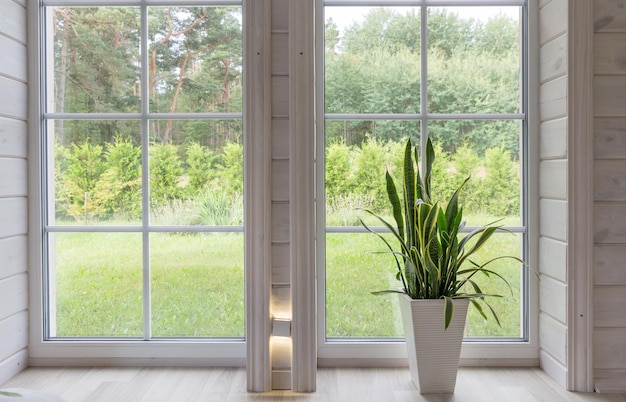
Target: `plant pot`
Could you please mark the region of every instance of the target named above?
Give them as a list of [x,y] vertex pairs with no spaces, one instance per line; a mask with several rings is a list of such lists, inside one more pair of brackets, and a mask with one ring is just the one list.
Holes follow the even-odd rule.
[[409,363],[412,379],[421,394],[432,393],[453,393],[455,388],[459,360],[469,300],[465,299],[454,299],[454,316],[448,328],[444,330],[444,299],[412,299],[404,294],[400,294],[400,305],[405,334]]

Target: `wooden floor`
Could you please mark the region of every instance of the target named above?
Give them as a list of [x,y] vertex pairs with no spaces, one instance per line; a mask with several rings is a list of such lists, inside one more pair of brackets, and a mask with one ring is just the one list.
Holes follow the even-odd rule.
[[111,402],[142,401],[156,402],[163,401],[183,402],[192,401],[214,401],[223,402],[266,401],[365,402],[403,401],[498,402],[618,401],[626,402],[626,394],[610,395],[571,393],[563,390],[539,369],[460,368],[454,395],[420,395],[413,386],[408,369],[319,369],[317,379],[318,391],[311,394],[299,394],[286,391],[275,391],[267,393],[246,393],[246,375],[243,369],[185,368],[29,368],[0,386],[0,388],[26,388],[40,390],[52,393],[68,401]]

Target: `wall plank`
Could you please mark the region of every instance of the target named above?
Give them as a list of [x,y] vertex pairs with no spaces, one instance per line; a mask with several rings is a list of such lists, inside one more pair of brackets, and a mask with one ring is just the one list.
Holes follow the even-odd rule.
[[561,77],[547,82],[540,86],[539,103],[540,101],[540,121],[545,121],[560,118],[566,116],[567,106],[567,77]]
[[11,316],[0,321],[0,339],[3,339],[0,343],[0,361],[1,361],[27,347],[28,329],[28,315],[26,311],[24,311]]
[[595,245],[593,254],[594,260],[594,285],[626,285],[626,246],[619,244],[608,244],[606,245]]
[[275,32],[287,32],[288,30],[289,22],[288,18],[289,14],[289,0],[272,0],[271,9],[272,7],[272,30]]
[[4,75],[21,81],[26,81],[27,69],[23,67],[27,64],[27,53],[25,45],[16,41],[13,39],[0,35],[0,54],[5,55],[13,55],[10,57],[3,57],[3,61],[0,64],[0,75]]
[[289,243],[290,228],[289,221],[289,202],[272,202],[272,242],[277,243]]
[[290,249],[289,244],[284,244],[278,243],[272,245],[272,284],[290,284],[290,272],[289,265]]
[[594,354],[593,358],[595,369],[624,369],[626,361],[626,328],[596,328],[593,335]]
[[594,168],[594,200],[599,201],[626,201],[626,159],[622,160],[603,160],[595,161]]
[[567,196],[567,160],[540,161],[539,172],[541,179],[539,185],[540,193],[540,197],[555,199],[566,200]]
[[595,116],[621,117],[626,115],[626,75],[609,75],[605,76],[594,76],[594,110]]
[[596,202],[594,206],[594,243],[619,243],[626,244],[626,203],[616,203]]
[[541,275],[540,282],[540,310],[542,311],[564,324],[567,322],[567,285],[544,275]]
[[272,184],[271,182],[272,190],[272,201],[289,201],[289,160],[273,160],[272,163]]
[[610,33],[596,33],[594,36],[594,74],[626,74],[626,35]]
[[561,35],[545,44],[540,49],[540,63],[539,70],[540,82],[544,82],[564,75],[567,73],[567,35]]
[[18,82],[11,79],[0,76],[0,115],[1,115],[22,120],[26,120],[27,116],[27,86],[23,83]]
[[26,272],[0,281],[0,318],[8,317],[28,308],[28,276]]
[[5,199],[0,199],[0,238],[9,237],[27,234],[27,229],[28,216],[27,213],[27,202],[26,198],[9,198]]
[[594,324],[596,328],[601,327],[617,327],[626,328],[626,286],[594,286],[593,302],[594,306]]
[[27,162],[25,159],[5,158],[0,157],[0,197],[23,196],[27,196],[27,186],[28,182],[27,175]]
[[597,32],[626,32],[626,8],[623,0],[594,0],[594,30]]
[[597,159],[626,158],[626,118],[600,118],[596,117],[594,120],[594,157]]
[[0,384],[2,384],[8,380],[27,367],[28,363],[28,352],[26,349],[22,349],[13,355],[3,361],[0,361]]
[[561,119],[551,120],[541,123],[540,128],[539,149],[541,160],[550,159],[563,159],[567,158],[567,118],[559,118]]
[[565,283],[567,280],[567,267],[566,263],[567,259],[567,244],[561,241],[557,241],[546,237],[541,237],[539,241],[539,269],[542,274],[547,275],[557,280]]
[[541,313],[539,319],[539,336],[541,348],[546,351],[560,363],[566,366],[567,360],[567,327],[562,323],[558,321],[546,314]]
[[272,117],[289,117],[289,76],[273,76],[272,79]]
[[25,158],[27,155],[27,126],[25,122],[17,120],[4,118],[0,117],[0,156],[19,157]]
[[17,3],[11,0],[4,0],[2,3],[2,12],[0,12],[0,32],[16,40],[25,46],[27,42],[26,17],[26,11],[24,7]]
[[280,33],[272,33],[272,40],[271,44],[272,48],[272,75],[288,75],[289,71],[289,59],[287,50],[288,48],[288,35],[285,31]]
[[540,44],[544,44],[560,35],[566,33],[567,29],[567,20],[568,4],[567,0],[553,0],[540,9]]
[[272,155],[273,159],[288,159],[289,155],[289,119],[272,119]]
[[539,232],[543,235],[558,240],[567,241],[567,202],[561,200],[541,199],[539,203]]

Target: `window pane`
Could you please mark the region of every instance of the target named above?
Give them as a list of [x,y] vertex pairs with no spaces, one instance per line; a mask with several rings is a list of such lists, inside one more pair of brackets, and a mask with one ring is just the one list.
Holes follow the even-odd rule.
[[140,234],[100,233],[50,233],[49,237],[50,313],[50,337],[137,337],[143,335],[142,284],[142,251]]
[[522,167],[520,161],[521,122],[512,120],[479,121],[475,120],[447,120],[430,122],[429,131],[436,149],[436,157],[432,181],[434,192],[440,200],[448,200],[455,190],[466,178],[471,177],[461,192],[460,201],[464,203],[464,217],[468,225],[477,225],[486,224],[500,218],[505,218],[501,223],[508,226],[520,226],[522,221],[520,206],[521,200],[521,175]]
[[49,51],[53,56],[54,69],[51,65],[48,70],[54,75],[54,99],[48,99],[49,110],[60,113],[77,112],[140,112],[140,62],[139,29],[139,8],[133,7],[50,7],[50,11],[54,45]]
[[413,8],[325,7],[325,108],[327,113],[418,113],[420,104],[420,72],[419,9]]
[[55,221],[50,223],[60,225],[116,225],[141,224],[141,155],[139,122],[135,121],[109,120],[58,120],[48,126],[54,126],[54,162],[49,168],[54,169],[49,184],[55,197],[48,202],[54,206],[54,213],[50,215]]
[[335,233],[326,235],[326,338],[376,338],[403,337],[403,332],[396,295],[374,296],[370,292],[398,288],[402,285],[395,278],[396,269],[391,254],[376,254],[386,250],[384,243],[371,233]]
[[151,223],[155,225],[187,225],[238,226],[243,224],[243,163],[242,120],[219,121],[215,120],[207,120],[167,121],[150,121],[151,137],[156,138],[164,131],[170,131],[170,141],[166,143],[154,141],[150,146],[150,187]]
[[519,7],[453,7],[451,8],[429,8],[428,19],[428,109],[430,113],[518,113],[521,109],[521,76]]
[[149,28],[150,98],[150,112],[242,112],[242,44],[241,7],[208,7],[149,7],[150,24]]
[[160,233],[151,235],[151,249],[152,327],[153,337],[244,337],[244,288],[243,237],[241,233]]

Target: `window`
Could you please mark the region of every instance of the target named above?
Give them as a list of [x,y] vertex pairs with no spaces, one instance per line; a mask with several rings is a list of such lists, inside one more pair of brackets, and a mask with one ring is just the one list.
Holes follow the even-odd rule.
[[[362,351],[361,345],[369,343],[368,357],[376,355],[374,343],[385,348],[380,341],[402,338],[402,329],[395,298],[391,296],[372,296],[369,292],[400,287],[400,283],[395,280],[391,257],[384,253],[384,245],[360,226],[359,217],[366,218],[358,209],[365,208],[386,214],[385,170],[399,178],[402,148],[408,137],[422,147],[428,137],[433,140],[437,154],[433,184],[441,199],[447,199],[465,178],[472,177],[462,194],[467,229],[498,220],[512,233],[501,232],[481,257],[486,260],[495,250],[527,259],[528,248],[527,183],[528,98],[527,81],[527,7],[524,1],[467,1],[464,6],[448,6],[446,1],[399,1],[390,6],[385,1],[320,1],[323,16],[317,24],[323,40],[322,61],[318,63],[318,76],[324,76],[318,85],[318,161],[318,189],[326,201],[318,204],[318,215],[323,222],[318,230],[318,258],[324,286],[320,286],[320,349],[320,358],[338,357],[339,348]],[[489,279],[482,281],[483,290],[505,296],[490,301],[501,321],[501,327],[492,319],[486,321],[470,307],[465,341],[477,345],[495,342],[523,345],[529,340],[528,313],[528,282],[526,269],[517,262],[491,266],[509,280],[513,291],[491,284]]]
[[202,338],[242,340],[244,335],[243,147],[243,84],[242,2],[224,1],[174,2],[116,1],[109,5],[90,5],[90,1],[44,1],[43,23],[42,125],[43,165],[44,333],[45,340],[73,340],[80,339],[155,340],[169,338]]

